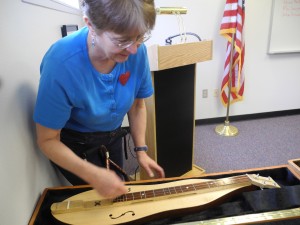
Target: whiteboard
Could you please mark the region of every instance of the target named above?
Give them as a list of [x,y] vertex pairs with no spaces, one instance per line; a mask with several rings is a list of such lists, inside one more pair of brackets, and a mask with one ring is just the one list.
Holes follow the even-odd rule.
[[272,15],[269,39],[269,46],[268,53],[272,54],[281,53],[300,52],[300,0],[273,0],[272,9]]

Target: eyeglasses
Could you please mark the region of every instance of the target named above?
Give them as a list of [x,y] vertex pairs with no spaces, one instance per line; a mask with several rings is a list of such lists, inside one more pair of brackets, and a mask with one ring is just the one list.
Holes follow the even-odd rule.
[[110,37],[110,36],[106,31],[105,34],[110,40],[114,45],[120,49],[124,49],[128,48],[136,43],[141,44],[145,42],[151,38],[151,33],[149,32],[146,33],[142,36],[138,36],[135,41],[131,40],[127,40],[121,41],[123,40],[119,40],[116,38]]

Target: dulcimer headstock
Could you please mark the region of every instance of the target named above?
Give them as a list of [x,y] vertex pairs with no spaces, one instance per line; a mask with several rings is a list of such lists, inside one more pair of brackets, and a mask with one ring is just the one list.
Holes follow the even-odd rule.
[[261,188],[280,188],[280,186],[270,177],[263,177],[258,174],[246,174],[249,179],[250,179],[252,184],[257,186]]

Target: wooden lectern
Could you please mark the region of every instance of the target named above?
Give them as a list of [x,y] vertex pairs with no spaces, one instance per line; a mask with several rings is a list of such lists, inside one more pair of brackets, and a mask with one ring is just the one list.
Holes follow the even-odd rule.
[[[146,99],[147,111],[147,121],[146,142],[149,148],[148,154],[165,169],[166,177],[173,177],[182,176],[196,170],[196,173],[204,173],[204,170],[193,164],[194,131],[195,123],[195,85],[196,63],[212,59],[212,41],[197,42],[165,46],[160,46],[156,45],[148,47],[148,54],[154,89],[154,95]],[[141,179],[149,179],[144,170],[140,175]]]

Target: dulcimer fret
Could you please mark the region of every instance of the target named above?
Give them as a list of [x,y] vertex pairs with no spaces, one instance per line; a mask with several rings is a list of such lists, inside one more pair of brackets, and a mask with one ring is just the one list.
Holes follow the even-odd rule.
[[250,181],[248,177],[244,175],[239,176],[230,178],[225,178],[220,180],[204,182],[199,183],[182,185],[178,186],[158,189],[138,192],[130,193],[128,193],[114,199],[113,198],[113,203],[120,202],[132,201],[137,200],[146,199],[165,196],[186,193],[194,191],[199,191],[201,190],[214,188],[221,187],[228,185],[229,185],[248,182],[250,183]]

